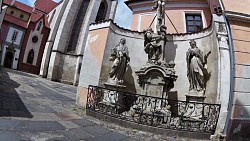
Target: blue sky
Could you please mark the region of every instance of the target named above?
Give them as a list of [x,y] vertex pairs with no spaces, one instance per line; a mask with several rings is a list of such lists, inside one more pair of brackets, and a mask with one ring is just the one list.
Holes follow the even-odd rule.
[[[118,0],[118,5],[115,18],[114,21],[116,23],[120,26],[126,28],[130,28],[132,17],[132,12],[130,10],[124,3],[125,0]],[[36,0],[16,0],[23,3],[27,5],[33,6],[33,5],[35,1]],[[55,0],[54,1],[58,2],[61,0]]]

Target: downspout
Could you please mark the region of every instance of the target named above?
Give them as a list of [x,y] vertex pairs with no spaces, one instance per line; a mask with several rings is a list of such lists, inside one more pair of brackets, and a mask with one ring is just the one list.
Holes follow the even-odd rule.
[[235,78],[235,64],[234,47],[233,42],[231,29],[230,28],[229,23],[227,19],[225,14],[225,10],[222,0],[219,0],[219,3],[222,10],[224,19],[226,24],[226,28],[228,35],[229,46],[230,58],[230,67],[231,65],[230,74],[230,87],[229,100],[228,111],[227,118],[225,126],[224,131],[223,131],[226,136],[227,134],[227,130],[229,126],[230,119],[232,114],[233,101],[234,97]]

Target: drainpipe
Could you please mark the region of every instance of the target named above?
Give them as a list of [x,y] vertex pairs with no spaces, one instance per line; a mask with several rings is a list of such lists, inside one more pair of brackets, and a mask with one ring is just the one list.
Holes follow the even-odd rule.
[[230,67],[231,65],[230,73],[231,77],[230,75],[230,94],[229,98],[228,113],[226,122],[224,130],[224,134],[227,135],[227,130],[229,126],[230,118],[231,118],[232,110],[234,95],[235,79],[235,64],[234,47],[232,37],[232,33],[230,28],[229,23],[227,19],[225,14],[225,10],[222,0],[219,0],[219,3],[222,10],[224,19],[226,24],[226,28],[228,35],[229,46],[230,58]]

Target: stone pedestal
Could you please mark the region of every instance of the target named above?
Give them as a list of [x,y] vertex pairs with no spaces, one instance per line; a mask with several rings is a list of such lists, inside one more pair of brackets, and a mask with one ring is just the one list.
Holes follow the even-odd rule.
[[204,95],[202,91],[202,93],[196,92],[188,92],[190,93],[186,95],[186,101],[188,102],[192,102],[203,103],[206,97]]
[[104,103],[105,105],[116,106],[114,105],[119,106],[121,107],[122,101],[122,93],[120,91],[124,90],[127,87],[123,85],[121,85],[110,83],[105,83],[104,85],[106,86],[104,87],[108,89],[106,90],[105,91],[103,95],[103,98],[102,103]]
[[203,91],[202,93],[200,92],[188,92],[190,93],[186,95],[186,102],[187,100],[186,109],[186,113],[183,115],[186,117],[188,117],[194,120],[198,120],[202,119],[204,110],[203,104],[206,97],[205,98]]

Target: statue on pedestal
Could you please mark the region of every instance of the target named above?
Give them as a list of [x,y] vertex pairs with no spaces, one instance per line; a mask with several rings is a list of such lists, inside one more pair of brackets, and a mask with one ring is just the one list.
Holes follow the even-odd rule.
[[113,83],[118,85],[123,84],[123,77],[124,75],[130,60],[128,49],[128,47],[126,45],[126,40],[123,38],[122,38],[117,46],[115,46],[112,50],[112,52],[109,59],[111,61],[113,61],[112,69],[109,74],[110,79],[109,82],[109,83]]
[[158,32],[160,31],[160,27],[163,25],[165,25],[165,8],[166,0],[154,0],[154,7],[153,5],[152,10],[157,9],[157,25],[156,27]]
[[192,93],[204,93],[205,89],[204,82],[204,74],[205,66],[204,68],[205,62],[205,56],[203,52],[196,46],[196,42],[193,40],[189,41],[191,48],[189,48],[186,54],[187,70],[187,75],[189,82],[190,86],[189,87],[189,92]]

